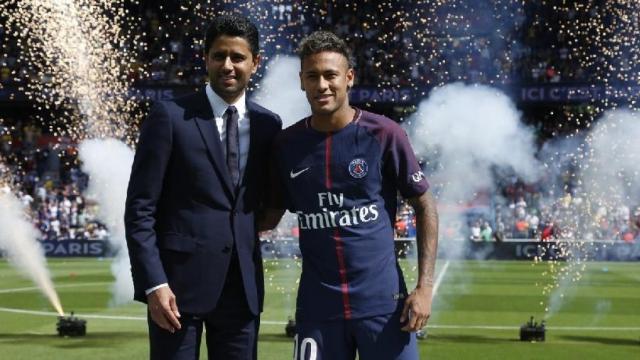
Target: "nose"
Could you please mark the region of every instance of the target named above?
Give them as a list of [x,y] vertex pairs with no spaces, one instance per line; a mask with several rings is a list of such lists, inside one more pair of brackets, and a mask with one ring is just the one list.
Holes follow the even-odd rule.
[[318,84],[318,90],[321,92],[323,92],[329,88],[329,83],[322,75],[319,79]]
[[223,62],[222,67],[223,70],[230,71],[233,69],[232,62],[230,58],[231,57],[226,57]]

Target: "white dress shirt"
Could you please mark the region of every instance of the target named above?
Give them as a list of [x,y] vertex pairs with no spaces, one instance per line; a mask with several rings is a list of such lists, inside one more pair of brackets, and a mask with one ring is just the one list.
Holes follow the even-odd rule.
[[227,120],[224,114],[228,107],[232,105],[236,107],[238,114],[238,127],[240,159],[240,180],[242,178],[247,161],[250,143],[250,123],[246,106],[246,101],[245,92],[234,104],[228,104],[220,97],[215,93],[208,83],[205,90],[213,111],[217,128],[220,135],[220,139],[225,159],[226,159],[226,126]]
[[[247,109],[245,92],[234,104],[229,104],[214,92],[210,85],[211,84],[207,84],[205,90],[207,97],[212,108],[221,143],[224,157],[226,160],[226,124],[227,120],[224,114],[228,107],[232,105],[236,107],[238,114],[238,129],[240,153],[240,179],[242,179],[247,162],[250,143],[250,123]],[[148,295],[159,288],[168,286],[167,282],[145,290],[145,294]]]

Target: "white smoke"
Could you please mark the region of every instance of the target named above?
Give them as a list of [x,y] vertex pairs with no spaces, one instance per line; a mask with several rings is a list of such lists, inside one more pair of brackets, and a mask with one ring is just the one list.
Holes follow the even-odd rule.
[[267,66],[267,70],[258,90],[251,99],[262,106],[280,115],[283,121],[283,128],[290,126],[299,120],[310,115],[311,111],[307,100],[305,94],[301,89],[299,77],[300,65],[300,61],[297,57],[282,55],[277,55]]
[[583,180],[586,190],[598,199],[602,199],[614,197],[625,203],[636,202],[640,195],[640,113],[626,110],[610,110],[605,113],[595,126],[589,138],[591,159],[590,163],[583,166]]
[[[463,204],[472,200],[479,191],[493,189],[492,167],[510,168],[527,181],[535,181],[540,166],[535,157],[534,133],[520,122],[520,114],[511,100],[499,90],[484,86],[453,83],[434,89],[427,100],[420,103],[417,113],[409,119],[408,131],[415,152],[426,158],[432,183],[439,191],[438,201],[442,204]],[[441,218],[443,224],[449,221],[463,223],[465,218],[454,219],[458,215],[442,213]],[[459,255],[462,248],[460,243],[448,242],[452,247],[447,253]]]
[[[475,85],[468,86],[461,83],[454,83],[433,90],[428,99],[420,104],[418,112],[412,120],[415,124],[411,139],[417,152],[428,153],[430,148],[437,147],[442,168],[441,173],[450,176],[453,185],[461,185],[462,189],[447,187],[446,192],[461,191],[469,193],[469,187],[474,188],[491,185],[490,166],[494,165],[511,167],[527,181],[535,180],[539,166],[535,158],[534,133],[520,122],[520,114],[511,100],[499,90],[485,86]],[[455,175],[462,175],[462,178],[454,178]]]
[[46,266],[46,259],[43,249],[38,242],[39,233],[25,214],[22,204],[12,193],[8,192],[0,191],[0,248],[8,258],[9,262],[13,265],[25,275],[31,278],[50,301],[53,306],[60,315],[64,314],[57,294],[52,283],[50,274]]
[[113,303],[117,305],[132,301],[133,295],[133,285],[130,270],[129,256],[126,244],[124,225],[124,216],[127,187],[134,156],[134,152],[125,144],[115,139],[101,139],[84,140],[79,146],[79,157],[82,162],[82,170],[89,175],[90,181],[86,196],[96,200],[99,205],[98,217],[107,227],[110,233],[109,240],[111,250],[116,254],[111,267],[112,274],[116,278],[112,288]]

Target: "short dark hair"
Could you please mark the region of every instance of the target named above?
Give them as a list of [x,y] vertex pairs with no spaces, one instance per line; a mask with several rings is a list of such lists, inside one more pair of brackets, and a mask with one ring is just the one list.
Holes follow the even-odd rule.
[[302,62],[305,57],[325,51],[334,52],[341,54],[346,58],[349,68],[353,68],[355,64],[352,56],[351,51],[346,42],[333,33],[328,31],[315,31],[302,40],[297,50],[297,54]]
[[247,19],[247,18],[235,15],[222,15],[215,17],[208,27],[205,34],[204,50],[207,55],[215,39],[222,35],[243,37],[248,42],[252,55],[255,56],[259,54],[259,35],[257,27]]

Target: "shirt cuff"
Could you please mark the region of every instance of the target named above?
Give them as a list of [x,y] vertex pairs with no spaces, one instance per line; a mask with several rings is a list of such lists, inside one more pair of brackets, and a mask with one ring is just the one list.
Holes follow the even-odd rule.
[[145,291],[145,295],[149,295],[150,294],[154,291],[162,287],[168,287],[168,283],[164,283],[153,287],[146,290]]

